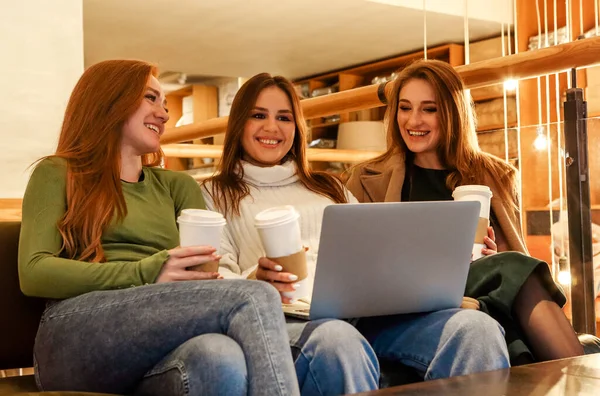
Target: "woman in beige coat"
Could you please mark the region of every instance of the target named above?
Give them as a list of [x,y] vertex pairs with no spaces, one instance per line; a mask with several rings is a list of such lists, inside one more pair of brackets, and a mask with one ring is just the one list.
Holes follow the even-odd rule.
[[[432,60],[420,60],[403,69],[395,80],[386,113],[386,119],[389,147],[385,154],[351,169],[346,185],[360,202],[378,202],[451,200],[454,188],[461,185],[478,184],[488,186],[492,191],[490,220],[491,226],[485,239],[484,257],[472,263],[463,305],[481,309],[497,319],[504,326],[512,364],[519,364],[537,360],[546,360],[582,355],[584,350],[560,307],[567,301],[564,294],[553,281],[547,264],[528,256],[520,227],[517,194],[517,170],[506,162],[479,149],[477,142],[471,105],[465,94],[463,81],[448,63]],[[499,251],[508,253],[493,254]]]

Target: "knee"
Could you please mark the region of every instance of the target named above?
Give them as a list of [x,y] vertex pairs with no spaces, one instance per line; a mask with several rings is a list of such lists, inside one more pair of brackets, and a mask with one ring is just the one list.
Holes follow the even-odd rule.
[[504,330],[498,322],[486,313],[476,310],[467,309],[457,311],[455,315],[449,320],[447,328],[452,331],[458,336],[472,342],[478,340],[484,343],[496,342],[505,343],[504,338]]
[[376,363],[377,359],[369,343],[360,333],[355,327],[344,321],[338,320],[320,320],[312,322],[316,326],[309,338],[309,342],[313,347],[316,354],[332,358],[339,359],[365,357],[373,359]]
[[314,390],[319,389],[318,394],[347,394],[376,389],[380,374],[378,361],[375,353],[366,339],[353,326],[346,322],[338,320],[319,320],[309,322],[300,338],[302,345],[296,345],[292,348],[299,348],[300,355],[296,361],[296,369],[303,394],[317,394]]
[[279,293],[272,285],[267,282],[254,280],[239,280],[236,289],[243,293],[252,297],[256,301],[258,301],[262,306],[263,304],[276,306],[281,310],[281,298]]
[[189,340],[180,347],[177,355],[191,378],[202,378],[202,373],[210,372],[214,375],[219,375],[214,378],[230,378],[233,380],[246,380],[247,370],[244,353],[239,344],[232,339],[224,335],[211,333],[195,337]]

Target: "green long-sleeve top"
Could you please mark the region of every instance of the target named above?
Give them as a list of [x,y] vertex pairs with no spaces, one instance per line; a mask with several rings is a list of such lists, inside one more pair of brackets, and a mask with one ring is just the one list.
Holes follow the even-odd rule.
[[122,188],[127,207],[127,216],[120,222],[113,221],[102,235],[101,242],[106,258],[106,263],[92,263],[68,259],[58,256],[63,240],[56,226],[67,210],[66,193],[66,160],[53,158],[41,161],[32,173],[23,200],[22,222],[19,247],[19,273],[21,289],[25,295],[54,299],[63,299],[94,291],[126,288],[155,282],[164,262],[168,259],[168,250],[179,245],[179,237],[176,218],[184,208],[204,208],[205,204],[198,184],[188,175],[158,168],[143,167],[143,181],[135,183],[122,182]]

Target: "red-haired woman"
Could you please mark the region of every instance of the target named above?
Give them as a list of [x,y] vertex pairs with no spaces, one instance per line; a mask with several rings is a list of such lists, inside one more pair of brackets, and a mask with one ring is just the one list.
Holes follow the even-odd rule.
[[25,294],[50,300],[40,324],[34,351],[38,386],[44,390],[72,390],[151,395],[263,395],[299,394],[282,314],[273,314],[280,309],[279,294],[270,286],[261,282],[215,280],[219,274],[187,271],[188,267],[220,258],[212,247],[202,246],[180,248],[176,218],[183,209],[205,207],[198,184],[190,176],[153,167],[162,160],[159,139],[169,118],[155,67],[142,61],[113,60],[99,63],[87,69],[74,89],[67,107],[56,153],[40,162],[33,172],[24,197],[19,266],[21,288]]

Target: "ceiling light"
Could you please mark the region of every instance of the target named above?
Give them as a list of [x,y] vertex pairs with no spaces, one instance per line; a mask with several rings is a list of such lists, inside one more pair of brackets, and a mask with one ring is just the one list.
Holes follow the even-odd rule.
[[535,149],[539,151],[543,151],[547,149],[548,145],[548,140],[543,127],[538,127],[537,130],[537,136],[535,140],[534,141],[534,145]]
[[515,91],[518,85],[518,81],[513,79],[509,79],[504,82],[504,88],[508,91]]
[[557,276],[557,282],[563,285],[570,285],[571,283],[571,275],[569,271],[560,271]]

